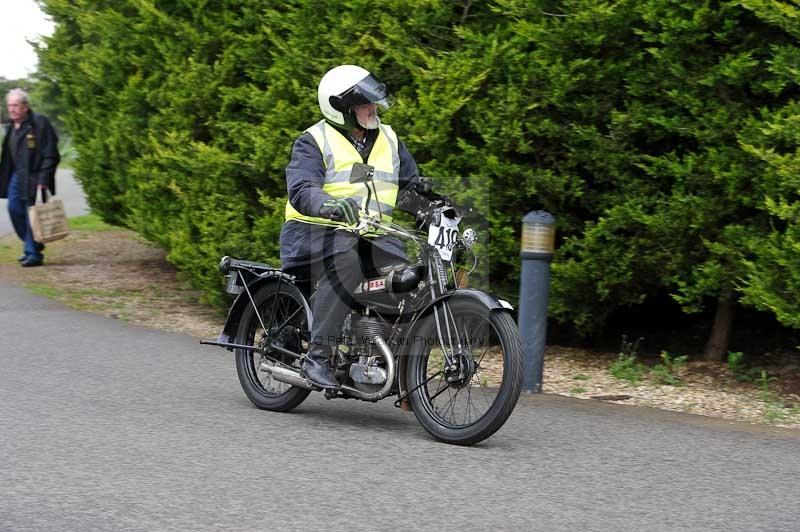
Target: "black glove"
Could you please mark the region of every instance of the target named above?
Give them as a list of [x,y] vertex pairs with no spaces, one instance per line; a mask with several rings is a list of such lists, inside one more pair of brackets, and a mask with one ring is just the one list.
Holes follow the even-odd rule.
[[328,218],[334,221],[343,221],[350,225],[357,225],[360,219],[359,214],[359,206],[357,202],[351,198],[340,198],[325,201],[320,208],[319,213],[319,217]]
[[432,187],[432,182],[429,178],[421,177],[418,182],[414,186],[414,191],[423,196],[427,196],[431,195],[433,186]]
[[412,189],[416,192],[418,196],[426,199],[431,202],[442,200],[446,202],[450,202],[448,198],[437,193],[433,192],[433,181],[429,178],[421,177]]

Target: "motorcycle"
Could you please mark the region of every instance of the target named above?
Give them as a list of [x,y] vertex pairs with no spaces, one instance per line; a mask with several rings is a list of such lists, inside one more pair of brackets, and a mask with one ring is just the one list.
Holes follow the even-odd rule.
[[[395,406],[412,411],[425,430],[436,439],[450,444],[471,445],[490,437],[508,420],[519,397],[523,372],[522,343],[508,302],[482,291],[466,287],[469,271],[455,268],[456,259],[472,253],[472,271],[478,263],[473,248],[477,235],[473,229],[459,230],[461,213],[444,197],[433,194],[416,213],[418,228],[411,230],[394,223],[383,223],[381,213],[363,212],[357,227],[336,228],[361,234],[374,230],[415,244],[419,256],[414,263],[391,264],[375,269],[354,291],[352,304],[332,359],[340,388],[324,390],[326,398],[352,398],[373,402],[396,395]],[[299,363],[311,344],[313,283],[262,263],[225,257],[220,262],[219,271],[228,278],[226,291],[237,296],[229,310],[226,322],[217,340],[201,342],[234,351],[238,376],[245,395],[260,409],[282,412],[294,409],[313,391],[322,391],[302,376]],[[368,206],[375,186],[369,169],[351,173],[351,182],[366,184]]]

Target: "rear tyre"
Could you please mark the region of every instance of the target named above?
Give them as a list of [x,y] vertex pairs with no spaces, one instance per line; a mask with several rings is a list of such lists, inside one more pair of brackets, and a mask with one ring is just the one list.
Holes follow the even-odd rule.
[[[303,295],[295,285],[284,281],[266,284],[257,290],[253,296],[256,308],[249,302],[241,317],[236,336],[236,344],[255,346],[265,349],[271,358],[277,360],[278,364],[299,370],[299,359],[269,349],[268,345],[275,345],[299,354],[305,353],[308,348],[308,333],[311,316]],[[276,365],[273,360],[257,352],[237,349],[235,354],[237,373],[243,390],[252,403],[261,409],[284,412],[295,408],[308,396],[310,390],[293,386],[276,380],[270,374],[259,369],[262,362],[268,365]]]
[[444,305],[438,305],[443,342],[439,338],[435,314],[431,314],[422,320],[415,332],[406,375],[408,389],[412,391],[409,398],[418,421],[434,438],[447,443],[459,445],[472,445],[489,437],[503,425],[513,411],[519,396],[522,380],[522,348],[518,329],[507,311],[491,310],[478,301],[472,300],[449,301],[451,327],[449,335],[442,321]]

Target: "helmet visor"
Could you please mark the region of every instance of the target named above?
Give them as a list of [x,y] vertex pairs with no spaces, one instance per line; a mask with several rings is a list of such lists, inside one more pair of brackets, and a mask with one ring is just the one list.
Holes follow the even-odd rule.
[[392,102],[385,84],[381,82],[371,74],[369,74],[344,93],[341,97],[342,101],[349,107],[366,104],[373,103],[384,109],[388,109],[391,106]]

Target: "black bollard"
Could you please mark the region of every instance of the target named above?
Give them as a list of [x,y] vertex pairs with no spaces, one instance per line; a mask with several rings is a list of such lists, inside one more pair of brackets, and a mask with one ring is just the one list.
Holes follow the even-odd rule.
[[523,393],[541,393],[547,326],[547,310],[550,275],[550,268],[555,246],[555,219],[550,213],[543,211],[534,211],[527,214],[523,219],[521,253],[522,264],[521,269],[518,323],[523,344],[524,362],[524,376],[522,388]]

